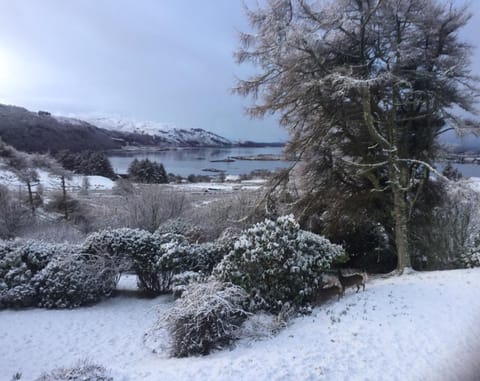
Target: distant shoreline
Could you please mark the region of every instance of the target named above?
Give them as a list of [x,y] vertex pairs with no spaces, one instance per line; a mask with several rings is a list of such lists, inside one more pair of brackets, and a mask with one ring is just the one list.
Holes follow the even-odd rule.
[[[284,147],[287,143],[276,142],[278,143],[252,143],[250,144],[241,143],[239,144],[234,144],[227,146],[198,146],[176,147],[169,147],[147,146],[125,146],[121,148],[107,150],[105,151],[107,155],[111,155],[145,153],[151,152],[172,151],[187,150],[220,149],[224,149],[226,150],[234,148],[257,148],[280,147]],[[241,160],[246,160],[244,159],[238,159]]]

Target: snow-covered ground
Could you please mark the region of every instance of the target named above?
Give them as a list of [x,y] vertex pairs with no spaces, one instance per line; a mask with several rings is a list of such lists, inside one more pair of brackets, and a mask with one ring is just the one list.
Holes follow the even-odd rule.
[[229,192],[237,190],[257,190],[261,188],[266,182],[266,180],[262,180],[244,180],[240,182],[226,182],[222,183],[217,182],[201,183],[203,182],[195,183],[187,183],[175,185],[176,189],[181,189],[187,191],[225,191]]
[[[100,176],[95,176],[73,175],[72,177],[66,180],[66,185],[68,190],[79,190],[82,186],[85,177],[88,178],[89,188],[91,190],[105,190],[112,189],[114,182],[108,178]],[[0,169],[0,184],[4,185],[13,190],[17,190],[19,188],[26,188],[25,183],[20,180],[14,172],[4,169]],[[43,170],[37,170],[39,178],[39,183],[47,190],[51,190],[53,189],[60,190],[60,179],[57,177],[52,175],[48,172]]]
[[311,315],[296,319],[275,337],[258,341],[246,340],[240,341],[235,348],[214,353],[206,357],[171,359],[151,353],[142,342],[143,335],[171,304],[171,298],[141,299],[130,296],[118,296],[94,306],[71,310],[48,310],[36,309],[0,311],[0,379],[8,381],[15,372],[23,372],[22,380],[32,380],[42,372],[56,367],[75,363],[80,359],[88,358],[126,376],[125,380],[259,380],[395,380],[472,381],[480,379],[480,274],[478,269],[417,273],[390,278],[373,280],[367,284],[366,291],[356,294],[349,290],[344,298],[316,308]]

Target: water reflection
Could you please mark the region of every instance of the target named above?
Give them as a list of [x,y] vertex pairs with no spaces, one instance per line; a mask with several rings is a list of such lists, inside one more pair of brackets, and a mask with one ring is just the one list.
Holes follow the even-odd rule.
[[185,176],[192,174],[212,174],[212,172],[204,171],[204,169],[212,169],[234,175],[245,174],[257,169],[262,169],[273,170],[286,167],[291,163],[283,160],[236,160],[232,162],[219,162],[215,160],[226,160],[233,157],[242,156],[273,155],[282,155],[283,147],[254,147],[252,148],[199,148],[153,151],[128,152],[114,153],[108,156],[111,162],[115,172],[122,174],[126,173],[129,165],[135,158],[140,159],[148,158],[150,160],[160,162],[163,164],[167,172]]

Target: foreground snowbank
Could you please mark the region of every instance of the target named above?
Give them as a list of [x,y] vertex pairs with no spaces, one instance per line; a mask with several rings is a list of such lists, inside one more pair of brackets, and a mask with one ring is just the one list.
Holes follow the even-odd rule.
[[480,372],[480,300],[477,295],[480,285],[480,269],[438,272],[417,273],[386,279],[377,279],[368,283],[365,293],[355,294],[349,291],[344,299],[315,309],[312,315],[297,319],[276,337],[259,341],[242,341],[233,350],[216,353],[207,357],[172,359],[150,353],[142,343],[142,336],[159,316],[171,305],[171,298],[141,299],[126,295],[114,298],[92,307],[73,310],[55,311],[35,309],[0,312],[0,380],[8,380],[17,371],[23,372],[23,380],[32,380],[43,371],[59,366],[72,364],[83,358],[88,358],[125,375],[128,380],[368,380],[455,380],[476,381]]

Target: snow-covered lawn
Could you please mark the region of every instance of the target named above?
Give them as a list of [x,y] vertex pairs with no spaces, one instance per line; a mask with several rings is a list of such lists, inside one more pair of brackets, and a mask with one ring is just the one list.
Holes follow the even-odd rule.
[[23,372],[22,380],[32,380],[42,372],[57,367],[75,363],[80,359],[88,358],[125,376],[125,380],[259,380],[394,380],[471,381],[480,379],[480,269],[417,273],[368,282],[365,292],[356,294],[349,290],[344,298],[315,309],[311,315],[296,319],[275,337],[258,341],[242,340],[231,350],[226,350],[204,357],[173,359],[151,353],[143,344],[142,337],[159,315],[171,305],[172,298],[140,299],[129,296],[118,296],[94,306],[72,310],[48,310],[36,309],[0,311],[0,380],[9,380],[15,372]]

